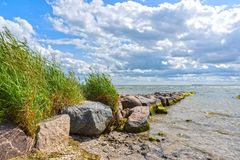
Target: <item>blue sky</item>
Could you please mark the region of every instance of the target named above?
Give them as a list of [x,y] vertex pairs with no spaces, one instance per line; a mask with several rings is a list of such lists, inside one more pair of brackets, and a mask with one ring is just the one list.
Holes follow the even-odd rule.
[[171,0],[167,1],[159,0],[137,0],[133,1],[117,0],[70,0],[50,0],[46,1],[42,0],[38,1],[22,0],[0,0],[0,31],[3,26],[7,26],[19,39],[27,39],[31,47],[49,58],[57,59],[61,64],[64,70],[74,70],[82,79],[87,74],[93,71],[104,72],[110,74],[115,84],[190,84],[194,83],[215,84],[240,84],[240,47],[239,43],[240,39],[240,0]]

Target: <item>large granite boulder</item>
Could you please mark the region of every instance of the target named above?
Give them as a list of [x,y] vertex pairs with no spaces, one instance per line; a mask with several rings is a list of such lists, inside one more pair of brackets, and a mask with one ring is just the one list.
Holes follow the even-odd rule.
[[65,114],[57,116],[56,116],[50,119],[48,119],[40,123],[39,122],[39,127],[38,132],[36,138],[36,146],[35,144],[36,149],[37,149],[43,152],[54,152],[59,151],[65,147],[68,143],[69,134],[70,130],[70,119],[69,115]]
[[150,126],[149,128],[148,116],[149,118],[149,107],[147,106],[138,106],[131,109],[132,113],[128,118],[128,120],[125,127],[125,131],[135,133],[143,132],[149,130]]
[[137,106],[141,106],[142,105],[140,100],[134,96],[126,96],[122,98],[121,97],[121,101],[123,109],[128,108],[132,108]]
[[6,160],[15,157],[27,154],[29,152],[30,152],[33,145],[33,139],[29,137],[19,128],[11,124],[3,124],[5,125],[0,125],[0,159],[2,160]]
[[70,127],[70,132],[73,134],[77,134],[89,136],[98,135],[102,133],[106,128],[113,117],[112,115],[112,111],[110,107],[99,102],[86,102],[86,103],[79,105],[73,106],[66,109],[62,112],[69,115],[71,120]]

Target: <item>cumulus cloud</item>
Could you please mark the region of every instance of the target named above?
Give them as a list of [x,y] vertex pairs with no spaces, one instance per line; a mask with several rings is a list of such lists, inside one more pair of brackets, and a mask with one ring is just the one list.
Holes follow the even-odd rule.
[[59,31],[68,35],[73,35],[78,38],[70,39],[47,40],[48,43],[59,45],[72,45],[85,51],[90,58],[89,64],[96,63],[107,68],[109,72],[120,77],[154,77],[159,76],[167,78],[175,76],[176,80],[182,77],[189,77],[181,80],[189,79],[194,77],[224,77],[226,79],[222,73],[234,77],[239,81],[240,57],[240,48],[239,44],[240,38],[240,5],[228,6],[224,5],[220,6],[211,6],[203,4],[200,0],[183,0],[177,3],[172,4],[168,3],[162,3],[154,7],[147,6],[133,1],[111,4],[106,4],[101,0],[93,0],[89,2],[82,0],[52,0],[48,2],[52,7],[52,15],[48,17],[54,28]]
[[[16,18],[10,21],[0,17],[0,26],[7,25],[14,34],[21,38],[26,38],[36,48],[47,55],[53,55],[57,57],[65,68],[74,70],[83,75],[92,71],[97,71],[106,72],[113,76],[116,83],[123,83],[127,81],[130,83],[153,82],[159,83],[175,81],[202,82],[206,80],[213,82],[218,79],[222,82],[227,82],[240,83],[240,47],[239,43],[240,39],[240,4],[231,6],[224,5],[220,6],[212,6],[204,4],[204,1],[196,0],[182,0],[177,3],[162,3],[155,7],[149,6],[133,1],[120,2],[113,4],[106,4],[101,0],[93,0],[89,1],[83,0],[47,0],[48,4],[52,7],[52,13],[48,14],[48,18],[55,30],[62,33],[69,38],[49,39],[39,39],[32,26],[25,20],[20,18]],[[73,47],[80,53],[63,53],[62,51],[54,49],[54,46],[60,46],[64,45],[69,47]]]
[[65,53],[59,50],[53,49],[51,45],[47,45],[47,46],[40,41],[37,37],[37,34],[30,23],[26,20],[19,17],[14,18],[13,20],[9,20],[4,18],[0,16],[0,31],[4,31],[4,27],[7,27],[11,32],[14,35],[20,40],[23,41],[27,41],[30,47],[44,56],[51,60],[54,60],[62,64],[62,68],[63,66],[65,70],[71,70],[75,69],[75,71],[79,71],[80,67],[81,69],[80,73],[85,72],[83,73],[90,72],[91,67],[85,62],[81,60],[76,60],[71,53]]

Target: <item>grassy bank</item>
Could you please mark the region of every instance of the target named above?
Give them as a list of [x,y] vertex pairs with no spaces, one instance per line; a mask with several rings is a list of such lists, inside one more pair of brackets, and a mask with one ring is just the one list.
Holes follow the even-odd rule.
[[7,121],[13,122],[23,129],[29,135],[34,136],[39,122],[45,119],[60,113],[63,108],[71,105],[78,104],[85,99],[94,101],[98,101],[110,106],[115,113],[118,108],[118,95],[108,75],[97,73],[89,74],[86,78],[84,84],[80,84],[80,82],[73,72],[67,74],[62,71],[58,64],[48,60],[40,55],[42,55],[30,49],[26,42],[22,42],[13,37],[11,33],[6,28],[5,31],[0,33],[0,123],[4,123]]
[[11,121],[23,128],[29,135],[34,135],[36,128],[36,124],[42,120],[58,113],[63,107],[81,102],[84,98],[81,90],[81,86],[78,79],[75,77],[74,73],[65,74],[56,63],[51,62],[43,57],[38,53],[30,49],[25,42],[21,42],[12,36],[6,28],[5,31],[0,33],[0,122]]

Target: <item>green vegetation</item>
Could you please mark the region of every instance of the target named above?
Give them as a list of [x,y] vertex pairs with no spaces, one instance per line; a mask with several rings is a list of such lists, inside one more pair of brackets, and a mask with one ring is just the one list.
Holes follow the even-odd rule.
[[161,103],[153,105],[150,106],[150,114],[151,116],[155,114],[167,114],[168,113],[167,108],[163,107]]
[[184,97],[191,96],[193,96],[197,93],[193,92],[183,92]]
[[0,122],[9,121],[13,122],[25,130],[25,132],[32,136],[34,135],[37,128],[37,123],[44,119],[52,116],[60,112],[63,107],[79,103],[83,100],[80,83],[73,73],[65,74],[58,65],[40,56],[40,54],[30,49],[25,42],[21,42],[12,36],[6,28],[5,31],[0,33]]
[[100,73],[91,73],[93,74],[89,74],[85,80],[85,84],[83,87],[85,97],[89,100],[102,102],[103,103],[111,107],[111,108],[114,114],[118,109],[118,100],[119,96],[114,86],[111,81],[110,77],[108,75]]
[[162,137],[166,137],[167,134],[165,132],[161,131],[157,133],[159,134],[158,135]]
[[156,112],[156,113],[161,114],[167,114],[168,112],[166,108],[162,106],[158,106]]
[[101,157],[95,154],[89,152],[83,149],[79,146],[79,141],[76,141],[72,139],[70,139],[68,144],[65,148],[60,151],[56,152],[46,153],[38,151],[37,150],[32,152],[28,155],[26,155],[19,157],[13,158],[10,160],[39,160],[56,159],[62,159],[66,158],[66,155],[71,155],[72,160],[73,159],[80,160],[100,160],[101,158]]
[[238,94],[237,99],[240,99],[240,95],[239,96]]
[[123,118],[119,120],[115,129],[115,130],[120,132],[124,131],[125,127],[126,124],[128,119],[127,118]]
[[149,137],[149,141],[152,142],[158,141],[157,140],[157,138],[153,137]]

